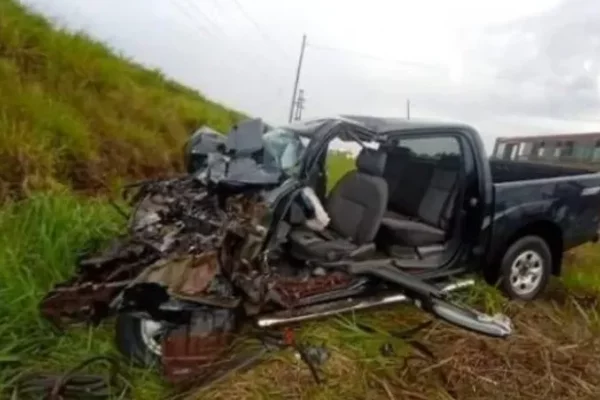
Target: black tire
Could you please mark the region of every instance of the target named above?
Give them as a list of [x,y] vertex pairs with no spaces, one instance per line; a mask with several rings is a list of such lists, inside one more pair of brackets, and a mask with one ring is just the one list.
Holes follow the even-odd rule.
[[[503,256],[500,265],[500,287],[509,298],[527,301],[533,300],[543,292],[547,285],[553,269],[553,262],[551,252],[546,241],[541,237],[534,235],[528,235],[517,240],[510,245]],[[531,278],[531,283],[527,283],[520,273],[527,274],[527,270],[529,273],[528,277],[532,276],[532,270],[536,272],[535,279]],[[517,270],[525,271],[519,273],[517,277],[514,276],[513,267]]]
[[142,319],[130,314],[119,314],[116,319],[115,332],[115,339],[117,347],[122,355],[136,366],[145,367],[151,367],[160,364],[160,356],[152,351],[145,343],[142,334]]

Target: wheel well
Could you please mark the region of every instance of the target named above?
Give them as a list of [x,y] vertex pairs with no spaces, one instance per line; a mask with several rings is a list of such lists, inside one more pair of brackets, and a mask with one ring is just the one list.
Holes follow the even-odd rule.
[[557,276],[561,274],[561,269],[563,253],[563,238],[562,231],[559,226],[549,221],[536,221],[525,225],[512,234],[506,242],[498,250],[493,257],[493,260],[491,264],[492,268],[484,271],[486,278],[490,281],[495,281],[498,277],[499,269],[502,258],[508,248],[516,241],[525,236],[532,235],[538,236],[545,240],[550,250],[552,258],[552,264],[553,268],[552,273]]

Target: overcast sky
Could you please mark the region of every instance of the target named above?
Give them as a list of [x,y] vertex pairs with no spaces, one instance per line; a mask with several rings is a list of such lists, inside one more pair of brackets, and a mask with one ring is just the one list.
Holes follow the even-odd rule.
[[496,137],[559,132],[600,131],[600,0],[507,0],[491,2],[478,0],[371,0],[367,1],[311,0],[21,0],[67,27],[85,31],[139,62],[162,69],[166,74],[202,92],[213,99],[275,124],[287,121],[296,66],[303,32],[308,35],[308,43],[300,83],[307,96],[304,117],[338,114],[371,114],[387,116],[405,116],[405,98],[411,98],[411,117],[456,120],[473,124],[482,134],[489,152]]

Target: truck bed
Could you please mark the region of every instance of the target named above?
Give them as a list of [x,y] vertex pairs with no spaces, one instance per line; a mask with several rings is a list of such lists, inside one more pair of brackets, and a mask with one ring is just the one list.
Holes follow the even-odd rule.
[[502,160],[490,159],[490,167],[493,183],[498,183],[530,180],[588,174],[594,173],[594,171],[586,169],[531,162]]
[[493,240],[496,246],[523,226],[540,221],[548,222],[544,229],[559,228],[562,233],[561,243],[563,251],[578,245],[597,238],[600,221],[600,173],[584,169],[534,163],[497,160],[490,160],[494,197]]

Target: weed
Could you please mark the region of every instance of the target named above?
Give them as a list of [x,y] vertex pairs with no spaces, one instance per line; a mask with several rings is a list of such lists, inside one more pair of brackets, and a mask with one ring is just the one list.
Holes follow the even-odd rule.
[[600,252],[597,245],[593,244],[587,244],[582,246],[575,252],[569,253],[565,258],[565,273],[563,279],[565,286],[573,291],[586,292],[592,295],[596,295],[600,294]]

